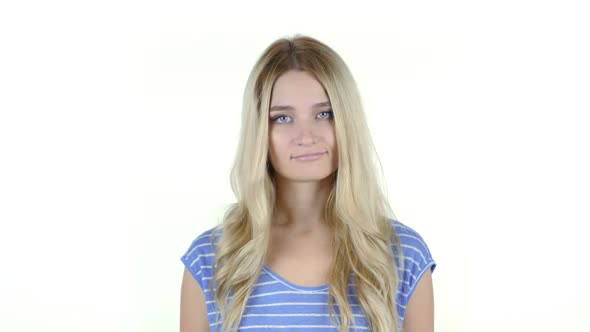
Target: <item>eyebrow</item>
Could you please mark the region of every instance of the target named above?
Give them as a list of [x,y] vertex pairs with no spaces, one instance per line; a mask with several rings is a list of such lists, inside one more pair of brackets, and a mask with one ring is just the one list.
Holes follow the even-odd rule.
[[[271,107],[269,112],[278,111],[283,111],[287,110],[292,111],[294,110],[294,107],[287,105],[276,105]],[[312,105],[313,108],[326,107],[330,107],[331,105],[329,101],[327,101],[318,103]]]

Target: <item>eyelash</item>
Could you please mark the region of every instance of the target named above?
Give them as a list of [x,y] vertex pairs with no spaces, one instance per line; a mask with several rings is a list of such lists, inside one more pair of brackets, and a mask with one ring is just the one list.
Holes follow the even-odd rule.
[[[280,118],[285,117],[290,117],[286,115],[279,115],[271,119],[273,123],[274,122],[282,124],[284,124],[287,122],[280,122],[276,121]],[[329,114],[329,117],[323,118],[321,119],[328,119],[333,118],[333,111],[324,111],[317,114],[325,113]]]

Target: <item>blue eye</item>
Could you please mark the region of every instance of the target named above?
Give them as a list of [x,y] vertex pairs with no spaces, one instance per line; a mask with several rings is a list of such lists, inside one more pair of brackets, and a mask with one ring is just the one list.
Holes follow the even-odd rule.
[[[284,124],[292,122],[290,116],[284,115],[278,115],[273,118],[270,120],[274,123]],[[333,118],[333,112],[331,111],[325,111],[318,113],[318,114],[317,118],[322,119],[328,119]],[[286,120],[279,120],[283,118]]]
[[290,118],[287,116],[283,115],[279,115],[279,116],[272,118],[272,122],[284,123],[288,123],[284,121],[278,121],[278,119],[283,118]]

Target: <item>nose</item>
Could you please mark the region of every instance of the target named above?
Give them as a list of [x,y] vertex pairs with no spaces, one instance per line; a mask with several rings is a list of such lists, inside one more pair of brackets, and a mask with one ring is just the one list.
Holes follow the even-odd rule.
[[302,146],[311,145],[315,144],[317,139],[315,135],[313,125],[311,124],[301,124],[303,125],[299,125],[297,135],[295,141],[298,145]]

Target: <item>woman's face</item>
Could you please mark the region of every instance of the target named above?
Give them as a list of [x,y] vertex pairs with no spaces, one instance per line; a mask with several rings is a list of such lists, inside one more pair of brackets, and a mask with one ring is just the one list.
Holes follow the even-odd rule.
[[[311,75],[305,72],[291,70],[280,76],[276,81],[273,88],[271,99],[269,117],[269,150],[270,160],[277,176],[294,181],[318,181],[324,179],[335,171],[338,165],[338,156],[333,117],[330,102],[321,84]],[[300,155],[311,154],[320,154],[310,158],[296,158]]]

